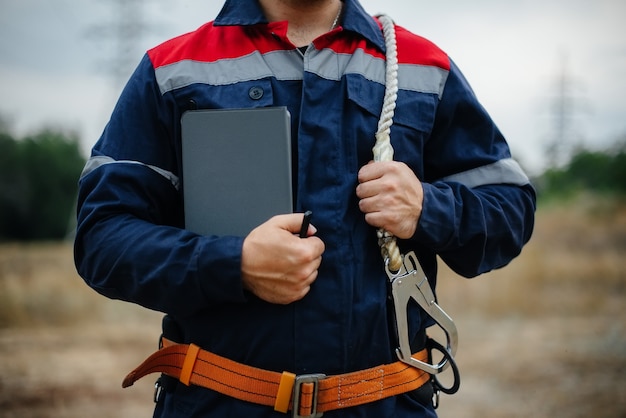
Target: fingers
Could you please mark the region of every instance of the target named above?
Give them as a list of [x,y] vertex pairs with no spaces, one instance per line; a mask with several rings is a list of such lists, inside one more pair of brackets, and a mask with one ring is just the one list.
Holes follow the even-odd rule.
[[289,259],[280,261],[281,256],[275,256],[273,265],[269,266],[268,270],[257,270],[253,276],[249,275],[246,281],[248,283],[247,288],[258,297],[268,302],[276,304],[289,304],[299,300],[306,296],[310,290],[312,285],[317,278],[318,274],[318,270],[322,259],[321,255],[311,259],[311,252],[306,249],[298,254],[285,254],[284,257]]
[[392,193],[399,185],[397,180],[400,176],[401,166],[395,162],[379,162],[377,163],[371,162],[359,169],[358,178],[358,185],[356,191],[358,197],[362,199],[378,196],[384,193]]
[[383,176],[387,170],[385,165],[393,165],[388,162],[377,162],[371,161],[361,168],[358,173],[358,180],[360,184],[374,180],[379,178]]
[[272,292],[268,292],[266,300],[272,303],[281,304],[289,304],[297,301],[305,297],[309,292],[318,275],[319,262],[316,267],[312,269],[308,275],[303,273],[301,277],[297,277],[296,275],[289,276],[286,281],[284,286],[273,290],[279,290],[279,292],[274,291]]
[[401,238],[410,238],[415,232],[422,209],[423,197],[423,188],[421,183],[414,173],[406,164],[398,162],[375,162],[362,167],[358,174],[359,183],[356,189],[356,193],[359,198],[359,208],[365,215],[365,219],[368,224],[377,228],[382,228]]
[[291,303],[304,297],[310,290],[311,284],[315,281],[325,247],[321,239],[312,235],[317,231],[313,226],[309,226],[307,239],[302,239],[297,236],[302,225],[302,214],[288,214],[274,217],[251,232],[244,240],[241,269],[244,288],[250,291],[260,298],[271,303],[284,304]]
[[360,198],[359,205],[362,212],[369,213],[378,212],[387,208],[391,208],[393,205],[398,204],[397,199],[402,193],[401,186],[391,177],[382,178],[382,177],[357,185],[356,195]]

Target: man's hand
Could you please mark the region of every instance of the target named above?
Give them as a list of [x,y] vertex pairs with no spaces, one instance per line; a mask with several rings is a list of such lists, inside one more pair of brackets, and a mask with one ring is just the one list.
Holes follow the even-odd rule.
[[423,197],[423,189],[422,184],[411,169],[404,163],[393,161],[389,162],[372,162],[361,168],[358,174],[359,184],[355,192],[360,199],[359,208],[365,215],[366,222],[372,226],[383,229],[402,239],[410,238],[414,235],[422,211]]
[[311,224],[308,231],[307,238],[298,238],[303,217],[302,213],[276,216],[253,230],[244,240],[242,254],[242,277],[244,288],[250,291],[258,297],[268,302],[278,304],[288,304],[301,299],[309,292],[311,284],[316,280],[325,246],[319,238],[314,236],[316,230]]

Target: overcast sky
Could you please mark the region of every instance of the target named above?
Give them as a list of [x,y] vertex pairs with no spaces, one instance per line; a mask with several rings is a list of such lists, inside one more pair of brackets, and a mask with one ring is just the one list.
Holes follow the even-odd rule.
[[[582,141],[589,147],[604,147],[626,134],[626,31],[621,28],[626,12],[626,2],[622,0],[526,0],[505,2],[496,0],[443,0],[429,3],[417,0],[361,0],[370,13],[386,12],[399,24],[435,42],[457,62],[482,102],[508,139],[516,158],[533,173],[545,166],[545,141],[554,135],[555,103],[564,91],[568,106],[566,129],[572,142]],[[109,116],[121,87],[112,78],[109,69],[116,52],[113,24],[118,0],[0,0],[0,113],[17,135],[24,135],[46,126],[58,126],[78,131],[87,152],[97,139]],[[132,55],[136,64],[145,50],[173,36],[190,31],[215,17],[222,5],[222,0],[179,0],[174,2],[143,0],[144,33]],[[564,75],[567,82],[563,91],[558,85]]]

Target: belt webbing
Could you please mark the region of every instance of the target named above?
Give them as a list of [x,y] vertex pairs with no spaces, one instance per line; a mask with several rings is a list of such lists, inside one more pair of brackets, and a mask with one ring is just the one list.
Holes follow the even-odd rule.
[[[291,409],[294,402],[292,398],[293,388],[298,377],[291,373],[280,373],[261,369],[241,364],[201,349],[193,344],[175,344],[164,339],[164,346],[145,360],[142,364],[126,376],[121,386],[126,387],[148,374],[160,372],[177,379],[184,384],[204,387],[238,399],[258,404],[274,407],[277,411],[286,412]],[[299,393],[293,395],[298,398],[299,411],[297,416],[311,416],[315,410],[317,413],[364,404],[411,391],[420,387],[430,379],[430,375],[423,371],[398,361],[394,363],[345,374],[322,377],[314,383],[309,382],[301,384]],[[422,350],[414,356],[427,362],[427,350]]]

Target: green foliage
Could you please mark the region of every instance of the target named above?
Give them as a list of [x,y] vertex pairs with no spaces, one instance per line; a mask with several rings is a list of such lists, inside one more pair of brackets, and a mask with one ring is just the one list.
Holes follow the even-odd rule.
[[569,162],[563,168],[551,168],[547,170],[535,181],[540,197],[545,200],[569,198],[584,192],[619,197],[626,197],[626,140],[605,151],[592,151],[585,149],[581,149],[574,154]]
[[61,239],[67,234],[68,223],[71,218],[76,195],[78,177],[86,161],[81,154],[78,138],[74,135],[52,130],[44,130],[34,135],[16,140],[8,132],[0,132],[0,240],[48,240]]

